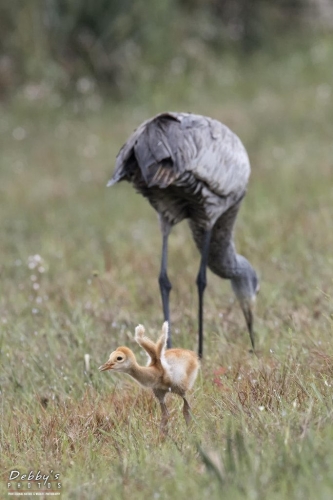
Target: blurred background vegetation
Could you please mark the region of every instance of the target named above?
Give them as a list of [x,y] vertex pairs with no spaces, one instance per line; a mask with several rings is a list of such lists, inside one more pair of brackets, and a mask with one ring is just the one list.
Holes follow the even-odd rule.
[[331,30],[333,26],[333,6],[330,0],[85,0],[0,0],[0,96],[4,98],[26,85],[25,91],[32,100],[52,91],[63,93],[78,92],[84,94],[93,91],[108,93],[117,99],[126,99],[165,80],[180,80],[189,75],[199,78],[214,77],[214,64],[221,65],[221,58],[231,53],[232,57],[247,65],[253,54],[263,50],[273,53],[280,49],[282,43],[303,43],[319,31]]

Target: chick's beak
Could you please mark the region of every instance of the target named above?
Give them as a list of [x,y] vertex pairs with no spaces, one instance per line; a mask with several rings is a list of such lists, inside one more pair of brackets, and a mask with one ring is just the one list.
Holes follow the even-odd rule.
[[113,363],[109,361],[107,361],[107,362],[99,367],[99,371],[105,371],[113,369],[114,363]]
[[253,309],[253,302],[251,301],[246,300],[241,303],[241,307],[246,321],[247,326],[250,336],[250,338],[253,350],[255,350],[255,343],[253,327],[253,312],[252,307]]

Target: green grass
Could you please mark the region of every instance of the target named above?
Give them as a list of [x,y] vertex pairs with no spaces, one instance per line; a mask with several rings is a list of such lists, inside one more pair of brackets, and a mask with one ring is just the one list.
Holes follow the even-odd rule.
[[[0,299],[2,427],[1,434],[1,494],[6,499],[9,470],[58,470],[62,484],[63,499],[163,498],[301,499],[331,499],[333,490],[333,417],[332,272],[333,136],[332,79],[333,39],[318,39],[309,50],[295,50],[273,61],[262,53],[243,66],[227,58],[220,65],[207,62],[204,81],[165,82],[141,103],[138,98],[127,105],[105,102],[98,111],[91,110],[85,96],[75,102],[59,102],[51,96],[30,103],[22,95],[2,109],[0,120],[1,279],[2,289]],[[195,422],[189,432],[184,426],[177,396],[169,398],[171,421],[169,437],[162,441],[158,432],[160,413],[153,396],[124,377],[100,373],[97,368],[117,345],[125,344],[134,349],[141,363],[145,358],[133,341],[134,326],[142,322],[153,337],[157,335],[163,320],[157,280],[160,261],[161,238],[155,211],[128,185],[122,184],[106,190],[105,185],[112,172],[116,153],[134,127],[151,114],[166,109],[183,109],[214,116],[230,126],[241,137],[250,154],[253,171],[249,188],[238,219],[235,238],[238,251],[250,259],[263,280],[256,311],[257,357],[248,353],[250,345],[242,315],[228,284],[209,273],[205,304],[205,354],[201,374],[190,397]],[[200,260],[185,222],[174,230],[170,238],[171,307],[175,346],[197,349],[197,294],[194,282]],[[84,354],[90,354],[90,373],[84,372]]]

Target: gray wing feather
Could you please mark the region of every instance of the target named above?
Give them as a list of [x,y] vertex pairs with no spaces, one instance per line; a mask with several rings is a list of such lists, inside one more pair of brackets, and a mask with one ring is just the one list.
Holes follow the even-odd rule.
[[142,123],[132,134],[120,150],[117,156],[116,161],[115,169],[114,173],[112,177],[109,181],[107,185],[109,187],[123,179],[126,175],[127,171],[126,166],[133,153],[133,148],[138,138],[141,134],[145,127],[152,119],[149,119]]
[[115,170],[111,179],[107,185],[110,186],[125,178],[132,165],[133,157],[138,164],[146,181],[149,186],[157,184],[161,187],[165,187],[171,183],[175,177],[172,172],[173,160],[173,156],[169,138],[166,133],[167,123],[178,120],[178,114],[169,112],[158,115],[142,123],[133,133],[122,147],[117,156]]
[[183,137],[182,151],[185,156],[181,159],[186,162],[186,170],[191,171],[196,178],[204,182],[209,188],[213,192],[221,196],[227,196],[231,193],[243,192],[246,188],[250,173],[250,165],[247,153],[240,139],[227,127],[218,121],[205,117],[193,115],[189,115],[184,117],[182,121]]
[[166,187],[174,181],[177,175],[175,168],[175,160],[173,150],[174,146],[172,120],[168,117],[162,116],[147,124],[134,146],[134,153],[146,183],[150,187],[156,185],[162,188]]
[[122,148],[117,156],[115,173],[108,185],[111,185],[125,177],[134,162],[138,164],[147,185],[152,186],[166,187],[177,179],[180,174],[189,170],[197,179],[205,183],[210,190],[220,196],[227,196],[231,193],[243,192],[246,188],[250,172],[250,165],[247,153],[240,139],[227,127],[218,121],[207,117],[185,113],[163,113],[141,124],[131,136]]

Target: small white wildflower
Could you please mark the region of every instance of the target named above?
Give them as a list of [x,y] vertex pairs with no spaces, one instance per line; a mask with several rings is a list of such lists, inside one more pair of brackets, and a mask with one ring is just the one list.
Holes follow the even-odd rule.
[[94,81],[87,77],[82,77],[78,79],[76,86],[78,91],[83,94],[86,94],[90,92],[94,89]]
[[32,311],[33,314],[38,314],[39,310],[37,308],[33,308]]
[[28,265],[29,269],[34,269],[39,266],[43,267],[42,265],[43,261],[42,257],[38,254],[34,254],[36,255],[30,256],[28,258]]
[[34,290],[38,290],[40,287],[40,285],[36,282],[34,283],[33,284],[33,288]]
[[264,411],[265,410],[265,406],[260,406],[257,408],[261,411]]
[[27,134],[26,130],[22,127],[17,127],[13,130],[12,135],[15,140],[20,141],[26,138]]

